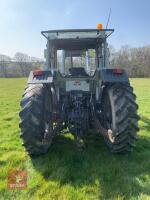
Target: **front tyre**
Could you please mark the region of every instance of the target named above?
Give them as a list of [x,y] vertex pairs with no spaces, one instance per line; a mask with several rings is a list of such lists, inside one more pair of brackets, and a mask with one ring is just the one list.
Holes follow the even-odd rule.
[[106,86],[104,90],[102,102],[102,110],[104,117],[104,119],[102,123],[105,128],[107,129],[109,134],[107,138],[105,137],[104,139],[106,143],[106,144],[111,151],[115,153],[122,153],[131,152],[135,146],[136,137],[138,129],[138,122],[139,116],[138,118],[137,111],[138,107],[135,101],[136,97],[131,86],[128,84],[117,83],[110,86]]

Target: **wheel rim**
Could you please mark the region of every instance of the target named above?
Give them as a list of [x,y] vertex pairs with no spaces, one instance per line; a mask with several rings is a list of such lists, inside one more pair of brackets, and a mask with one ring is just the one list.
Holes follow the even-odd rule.
[[108,140],[110,141],[108,142],[114,143],[115,139],[115,137],[113,133],[113,128],[112,121],[113,123],[112,114],[112,109],[110,100],[108,92],[105,92],[104,101],[103,99],[104,103],[104,106],[103,104],[104,109],[103,110],[105,118],[104,126],[108,131],[108,139],[106,138]]

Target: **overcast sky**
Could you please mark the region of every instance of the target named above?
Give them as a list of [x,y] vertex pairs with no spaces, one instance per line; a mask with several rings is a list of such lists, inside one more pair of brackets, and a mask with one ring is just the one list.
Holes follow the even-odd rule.
[[80,28],[96,28],[97,23],[102,23],[105,28],[110,8],[112,9],[109,28],[114,28],[115,30],[114,34],[110,36],[109,42],[117,49],[121,46],[126,44],[134,47],[137,46],[141,46],[150,44],[150,0],[0,0],[0,54],[4,54],[12,56],[18,51],[26,53],[30,55],[42,58],[46,40],[40,33],[41,30]]

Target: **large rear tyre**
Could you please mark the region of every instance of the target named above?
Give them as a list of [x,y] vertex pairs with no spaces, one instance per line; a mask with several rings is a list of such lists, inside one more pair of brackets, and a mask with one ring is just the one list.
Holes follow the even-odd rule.
[[106,143],[106,144],[111,151],[115,153],[124,153],[131,152],[135,146],[135,144],[138,128],[138,122],[139,116],[138,118],[137,111],[138,107],[135,101],[136,97],[131,86],[128,84],[121,84],[117,83],[110,86],[107,86],[104,90],[103,98],[102,103],[102,110],[104,117],[104,119],[102,123],[104,127],[108,130],[111,130],[108,138],[106,136],[104,139]]
[[30,84],[25,90],[22,101],[21,102],[21,110],[19,114],[21,121],[19,125],[20,126],[21,132],[20,136],[23,140],[23,144],[30,155],[36,155],[43,154],[47,152],[51,144],[53,136],[53,132],[52,128],[53,124],[49,120],[51,113],[52,108],[52,104],[51,91],[49,86],[48,85],[40,84]]

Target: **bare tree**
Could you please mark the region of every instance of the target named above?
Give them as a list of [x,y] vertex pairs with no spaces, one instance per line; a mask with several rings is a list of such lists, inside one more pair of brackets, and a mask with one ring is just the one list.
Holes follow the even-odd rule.
[[7,77],[7,68],[8,62],[12,61],[10,60],[12,59],[8,56],[1,54],[0,55],[0,71],[3,77]]
[[14,59],[18,64],[21,70],[22,76],[27,76],[29,72],[27,71],[29,71],[29,67],[30,57],[26,54],[19,52],[17,52],[14,57]]
[[110,50],[111,58],[112,56],[111,63],[112,67],[116,67],[123,68],[127,71],[130,77],[150,77],[150,44],[149,46],[134,48],[132,48],[128,46],[124,46],[120,48],[121,49],[117,51],[113,51],[113,54]]

